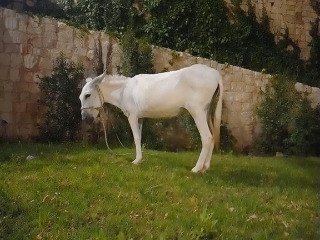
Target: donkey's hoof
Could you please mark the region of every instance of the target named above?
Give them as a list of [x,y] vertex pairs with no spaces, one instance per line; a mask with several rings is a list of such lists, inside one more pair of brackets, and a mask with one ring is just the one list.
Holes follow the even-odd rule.
[[137,165],[141,163],[141,160],[137,159],[135,159],[135,160],[131,162],[136,165]]
[[201,171],[203,169],[201,168],[200,168],[196,166],[197,167],[195,167],[191,170],[193,173],[197,173]]

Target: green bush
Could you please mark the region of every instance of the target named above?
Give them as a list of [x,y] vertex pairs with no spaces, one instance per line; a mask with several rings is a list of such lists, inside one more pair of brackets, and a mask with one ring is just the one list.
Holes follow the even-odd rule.
[[77,136],[77,133],[81,119],[80,112],[80,102],[78,98],[80,94],[80,81],[84,78],[83,73],[83,66],[72,62],[68,62],[62,52],[59,57],[54,62],[53,71],[51,76],[39,77],[40,79],[39,87],[41,91],[41,96],[39,103],[45,108],[44,121],[43,123],[39,125],[40,140],[47,141],[60,141],[75,140]]
[[296,91],[293,82],[283,77],[275,77],[268,85],[264,94],[263,92],[263,99],[258,109],[257,113],[260,119],[263,131],[258,147],[261,151],[268,153],[283,152],[287,154],[306,155],[320,155],[319,145],[320,147],[320,113],[319,108],[312,109],[309,100],[304,96]]

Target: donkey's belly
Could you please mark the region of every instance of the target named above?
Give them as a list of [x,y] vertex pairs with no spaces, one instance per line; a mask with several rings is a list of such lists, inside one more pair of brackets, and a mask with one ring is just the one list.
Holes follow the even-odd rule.
[[155,108],[150,108],[142,111],[140,112],[139,117],[144,118],[168,118],[177,116],[180,113],[181,109],[182,108],[174,108],[176,109],[170,108],[161,108],[153,107]]

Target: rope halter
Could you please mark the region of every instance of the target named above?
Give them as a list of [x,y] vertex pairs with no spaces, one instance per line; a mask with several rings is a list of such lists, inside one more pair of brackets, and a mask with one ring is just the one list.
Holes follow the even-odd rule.
[[108,149],[108,150],[112,152],[112,151],[108,144],[106,131],[105,122],[107,119],[106,113],[105,113],[103,105],[105,101],[101,90],[98,85],[96,85],[96,89],[98,93],[99,98],[101,106],[97,107],[82,107],[81,110],[88,109],[94,109],[98,111],[100,116],[100,122],[101,122],[103,126],[105,139],[106,145]]

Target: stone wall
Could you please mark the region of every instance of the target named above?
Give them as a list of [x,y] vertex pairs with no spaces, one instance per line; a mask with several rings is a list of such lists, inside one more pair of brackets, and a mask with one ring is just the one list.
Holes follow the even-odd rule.
[[[36,124],[41,121],[39,112],[40,110],[37,100],[39,99],[38,76],[42,76],[51,75],[53,60],[57,58],[61,51],[69,59],[75,62],[80,62],[84,65],[86,77],[95,75],[94,67],[99,41],[101,44],[104,62],[109,48],[109,44],[114,40],[108,36],[99,32],[85,32],[49,18],[39,18],[17,13],[9,9],[0,8],[0,119],[4,119],[8,122],[6,132],[7,136],[11,138],[21,138],[26,139],[37,134]],[[118,62],[119,57],[114,50],[114,63]],[[118,45],[114,43],[113,48],[118,50]],[[111,65],[111,68],[114,72],[116,65]]]
[[[86,77],[96,75],[94,68],[98,50],[101,45],[103,63],[106,65],[107,54],[111,53],[109,65],[109,72],[115,73],[120,61],[121,51],[116,40],[100,32],[80,31],[61,22],[46,18],[40,19],[17,13],[11,10],[0,8],[0,119],[9,123],[5,125],[7,137],[27,139],[37,134],[36,124],[41,121],[37,100],[39,99],[38,76],[50,75],[52,70],[52,61],[63,51],[66,57],[76,62],[80,62],[84,65]],[[207,59],[194,57],[188,54],[169,50],[164,48],[153,47],[155,71],[160,72],[178,69],[197,63],[205,64],[220,71],[224,79],[223,122],[236,138],[240,149],[251,145],[255,136],[260,131],[257,117],[255,111],[260,99],[260,94],[264,89],[270,76],[234,66],[221,64]],[[295,84],[298,90],[307,92],[314,106],[320,102],[320,89],[299,84]]]
[[[271,77],[271,75],[253,71],[235,66],[222,64],[211,60],[192,56],[186,53],[176,52],[169,49],[155,47],[153,51],[154,53],[154,64],[156,72],[174,70],[197,63],[202,63],[218,70],[223,76],[224,87],[223,108],[222,123],[230,130],[232,134],[237,140],[237,148],[242,149],[251,146],[256,137],[261,134],[261,130],[256,112],[257,107],[261,99],[261,92],[265,90],[266,85]],[[296,83],[295,86],[298,91],[306,93],[309,99],[312,103],[312,107],[316,107],[320,102],[320,89],[318,88],[308,86],[300,83]]]
[[[311,28],[311,23],[314,23],[319,16],[312,7],[310,1],[318,1],[316,0],[250,0],[251,4],[255,7],[258,18],[261,17],[264,8],[270,20],[271,31],[276,35],[276,39],[280,38],[288,28],[289,35],[300,48],[301,50],[301,59],[308,59],[310,56],[310,48],[309,44],[311,40],[309,32]],[[22,10],[26,7],[33,7],[37,2],[37,0],[13,0],[5,7],[17,10]],[[242,6],[245,9],[249,8],[246,0],[244,0]],[[230,8],[231,6],[231,0],[224,0]],[[57,2],[54,0],[46,0],[52,2]]]
[[237,147],[240,149],[251,145],[255,135],[259,132],[258,120],[255,111],[259,101],[260,101],[260,91],[264,89],[271,75],[263,74],[238,67],[230,65],[221,64],[215,61],[209,60],[204,58],[194,57],[189,54],[179,52],[175,52],[169,49],[159,48],[155,47],[154,50],[155,67],[157,72],[179,69],[183,67],[198,63],[204,64],[216,69],[222,74],[224,85],[223,108],[222,123],[230,130],[232,134],[237,140]]

